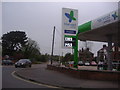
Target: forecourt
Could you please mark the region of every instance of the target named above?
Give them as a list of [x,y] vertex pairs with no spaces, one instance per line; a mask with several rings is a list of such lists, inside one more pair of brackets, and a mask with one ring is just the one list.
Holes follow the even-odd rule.
[[108,42],[108,58],[107,56],[108,62],[108,70],[112,70],[112,65],[111,52],[110,52],[112,49],[112,43],[114,43],[118,46],[120,47],[120,32],[119,28],[120,24],[120,20],[118,16],[119,16],[119,9],[114,11],[113,11],[109,13],[94,20],[88,22],[84,24],[78,26],[78,39],[82,41],[88,40],[91,41],[107,42]]

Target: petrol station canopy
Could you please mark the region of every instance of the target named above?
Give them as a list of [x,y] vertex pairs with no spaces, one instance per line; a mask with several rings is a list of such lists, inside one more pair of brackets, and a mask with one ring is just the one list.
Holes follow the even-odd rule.
[[96,19],[83,24],[78,26],[78,39],[82,41],[88,40],[91,41],[97,41],[104,42],[108,42],[108,37],[111,36],[112,38],[112,42],[115,43],[120,43],[117,41],[119,41],[118,37],[119,35],[119,31],[120,33],[118,25],[120,20],[118,18],[118,10],[114,10],[116,11],[113,11],[107,14]]

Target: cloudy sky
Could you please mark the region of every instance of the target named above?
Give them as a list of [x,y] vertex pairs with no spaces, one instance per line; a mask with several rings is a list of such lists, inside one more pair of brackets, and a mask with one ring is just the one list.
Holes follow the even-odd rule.
[[[117,9],[118,7],[117,2],[2,2],[2,34],[4,34],[10,31],[17,30],[21,31],[25,31],[28,37],[38,42],[41,52],[42,53],[51,53],[52,39],[52,34],[54,26],[56,27],[55,40],[54,54],[56,54],[61,55],[63,51],[64,55],[66,52],[70,52],[73,50],[69,49],[62,49],[61,46],[61,30],[62,12],[62,8],[69,8],[78,9],[78,25],[80,25],[86,22],[97,18],[112,11]],[[96,55],[96,51],[101,48],[103,43],[93,42],[91,44],[91,51],[95,53]],[[79,43],[79,48],[80,48],[84,47],[84,43],[80,42]]]

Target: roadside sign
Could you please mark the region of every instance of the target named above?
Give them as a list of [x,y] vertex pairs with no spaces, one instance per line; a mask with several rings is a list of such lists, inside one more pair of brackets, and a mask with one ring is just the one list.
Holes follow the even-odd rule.
[[78,31],[78,10],[74,9],[64,8],[62,10],[62,47],[65,48],[71,48],[69,49],[73,48],[73,42],[74,44],[73,36],[75,38],[76,35]]

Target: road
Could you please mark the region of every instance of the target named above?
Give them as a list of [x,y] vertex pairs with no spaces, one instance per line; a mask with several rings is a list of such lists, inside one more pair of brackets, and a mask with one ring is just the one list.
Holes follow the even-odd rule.
[[48,87],[41,84],[38,85],[38,84],[33,83],[29,81],[26,81],[17,77],[13,74],[14,72],[15,71],[21,68],[14,68],[14,66],[3,66],[2,69],[2,88],[48,88]]

